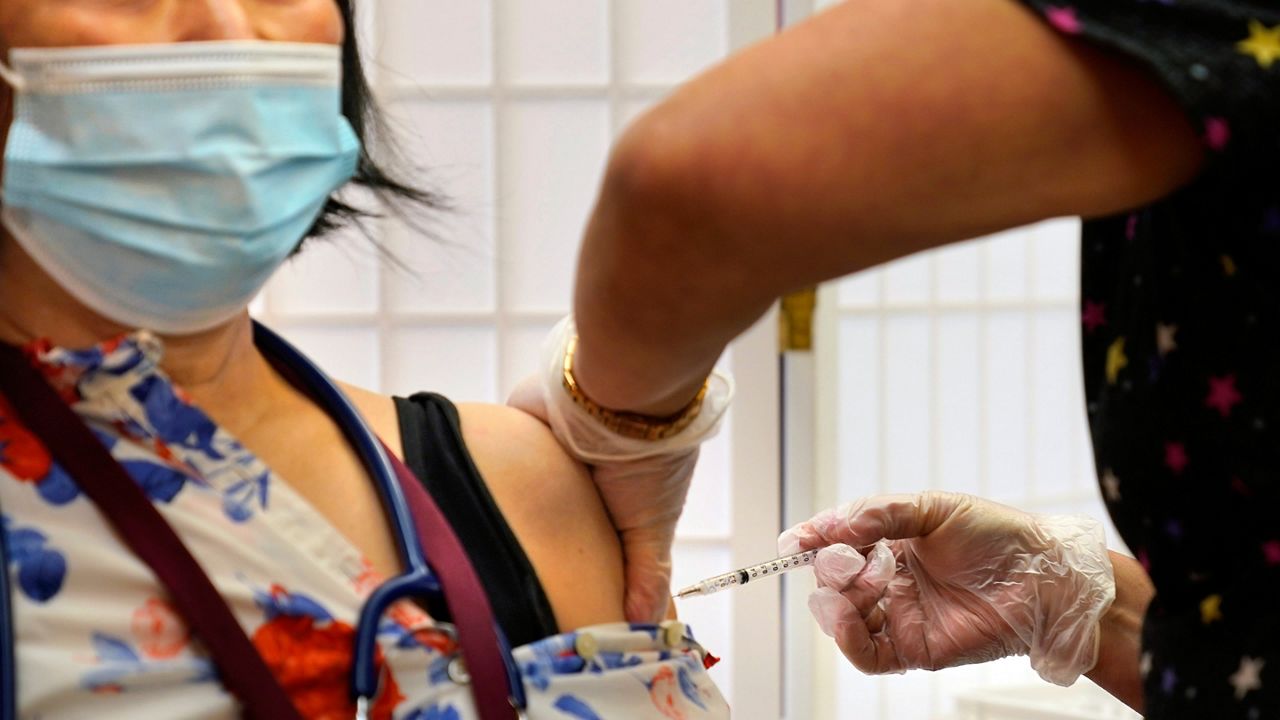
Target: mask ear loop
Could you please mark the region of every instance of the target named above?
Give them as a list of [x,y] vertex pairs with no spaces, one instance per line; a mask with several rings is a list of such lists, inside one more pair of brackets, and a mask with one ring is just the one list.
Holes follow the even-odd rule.
[[26,84],[22,77],[11,68],[4,62],[4,61],[0,61],[0,79],[2,79],[16,91],[22,91]]

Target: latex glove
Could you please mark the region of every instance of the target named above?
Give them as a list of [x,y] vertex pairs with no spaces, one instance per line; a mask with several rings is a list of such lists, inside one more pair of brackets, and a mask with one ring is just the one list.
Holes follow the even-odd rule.
[[654,441],[632,439],[615,434],[575,403],[562,386],[564,351],[576,332],[570,316],[552,331],[543,347],[544,363],[542,372],[519,383],[507,403],[543,420],[570,454],[591,466],[592,476],[621,541],[624,554],[626,587],[625,610],[629,622],[657,622],[665,616],[670,599],[671,553],[677,523],[682,512],[701,444],[715,435],[732,396],[732,379],[719,374],[713,375],[698,418],[675,437]]
[[[862,671],[875,674],[921,668],[932,670],[1026,654],[1045,681],[1068,686],[1096,664],[1100,637],[1100,619],[1115,599],[1114,575],[1100,523],[1087,517],[1035,515],[961,493],[929,493],[872,497],[823,512],[779,537],[780,554],[825,546],[814,563],[819,585],[808,605],[824,632],[835,639],[847,658]],[[870,548],[866,557],[853,548]]]

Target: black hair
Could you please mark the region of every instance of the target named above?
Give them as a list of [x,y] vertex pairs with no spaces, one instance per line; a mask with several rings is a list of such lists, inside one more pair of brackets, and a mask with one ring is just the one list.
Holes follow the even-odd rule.
[[[354,0],[337,0],[346,29],[342,52],[343,68],[342,111],[361,142],[361,152],[352,184],[370,192],[382,210],[388,210],[395,214],[421,219],[426,211],[444,210],[448,208],[447,198],[435,191],[414,185],[400,177],[386,166],[386,159],[396,159],[381,109],[377,104],[365,73],[359,47]],[[380,216],[379,208],[373,209],[353,204],[335,195],[329,199],[321,214],[307,235],[307,239],[316,238],[352,223],[359,225],[362,220]],[[375,141],[383,148],[376,160],[370,149]]]

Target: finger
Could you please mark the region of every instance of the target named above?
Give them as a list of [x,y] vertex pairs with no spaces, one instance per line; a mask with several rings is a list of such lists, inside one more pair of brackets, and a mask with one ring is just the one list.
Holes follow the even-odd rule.
[[521,410],[545,423],[548,421],[543,383],[539,376],[529,376],[519,382],[507,399],[507,405]]
[[940,526],[968,500],[966,496],[952,493],[927,492],[915,494],[882,495],[866,498],[820,513],[807,523],[801,524],[815,537],[815,546],[837,543],[844,543],[861,549],[884,539],[902,539],[926,536]]
[[823,632],[834,639],[844,655],[860,671],[873,674],[896,672],[896,654],[888,637],[881,633],[872,633],[860,613],[843,595],[828,588],[819,588],[809,597],[809,609]]
[[779,556],[792,555],[810,549],[821,547],[827,544],[812,526],[807,522],[795,526],[785,531],[778,537],[777,544]]
[[624,602],[624,612],[628,622],[650,624],[659,622],[666,616],[670,599],[670,585],[668,579],[636,574],[628,572],[626,592]]
[[872,609],[870,613],[866,615],[866,624],[868,629],[873,635],[882,632],[885,626],[886,622],[885,600],[882,598]]
[[896,574],[897,564],[891,549],[884,543],[877,543],[865,559],[860,553],[846,545],[832,545],[820,551],[815,561],[815,574],[820,584],[841,593],[864,617],[869,615],[883,596]]
[[815,573],[820,584],[841,591],[847,588],[866,566],[867,560],[862,554],[850,546],[842,544],[835,544],[822,549],[818,553],[814,563]]

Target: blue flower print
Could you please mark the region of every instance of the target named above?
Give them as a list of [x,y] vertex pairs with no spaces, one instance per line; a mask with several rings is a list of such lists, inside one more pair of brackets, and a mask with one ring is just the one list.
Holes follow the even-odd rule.
[[544,692],[548,689],[553,674],[550,661],[545,658],[539,657],[532,661],[524,663],[521,669],[521,674],[527,682],[540,692]]
[[32,528],[15,528],[7,517],[2,519],[8,555],[5,565],[5,572],[10,562],[18,568],[18,586],[25,596],[37,603],[46,603],[56,596],[63,586],[67,572],[67,561],[63,554],[47,546],[47,536]]
[[99,660],[109,663],[132,662],[136,663],[141,661],[139,654],[124,640],[102,633],[93,633],[93,645]]
[[223,460],[223,454],[215,448],[213,441],[218,428],[204,413],[179,399],[174,393],[172,385],[158,376],[149,376],[131,388],[130,393],[144,408],[148,420],[161,439],[167,443],[200,451],[213,460]]
[[685,697],[702,710],[708,710],[702,699],[701,694],[687,668],[682,667],[677,671],[677,676],[680,688]]
[[273,586],[268,592],[254,591],[255,602],[264,610],[268,622],[280,616],[291,617],[309,617],[319,621],[330,621],[334,618],[327,610],[314,600],[301,594],[290,593],[277,586]]
[[[150,672],[169,673],[173,671],[173,663],[149,664],[133,646],[123,639],[96,631],[91,638],[97,661],[105,666],[82,675],[81,686],[93,692],[124,692],[131,680],[145,683],[142,678]],[[200,683],[213,681],[217,675],[211,661],[206,658],[194,658],[186,662],[191,674],[182,681],[188,683]]]
[[37,494],[44,500],[54,506],[60,506],[68,504],[76,499],[81,494],[78,485],[57,462],[51,464],[48,474],[36,484]]
[[125,460],[120,463],[150,500],[166,503],[172,502],[191,478],[185,473],[167,464],[150,460]]
[[228,518],[237,523],[244,523],[251,519],[256,509],[267,507],[270,478],[270,472],[263,471],[256,478],[237,481],[226,489],[223,499],[223,509]]
[[580,720],[601,720],[600,716],[586,704],[583,700],[571,695],[564,695],[557,699],[553,706],[555,708],[566,714],[568,717]]
[[461,720],[461,716],[456,707],[451,704],[443,706],[433,705],[425,709],[419,709],[406,716],[404,720]]

